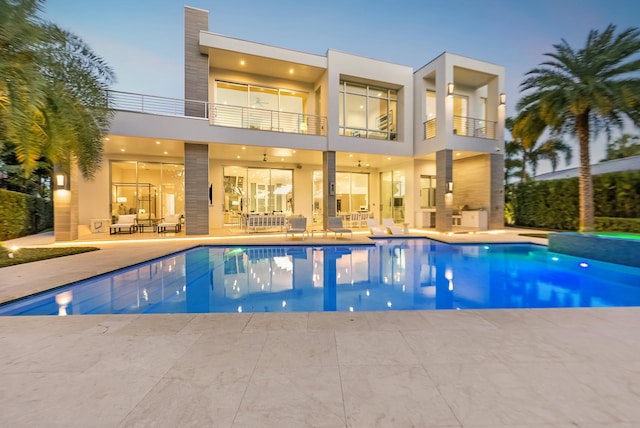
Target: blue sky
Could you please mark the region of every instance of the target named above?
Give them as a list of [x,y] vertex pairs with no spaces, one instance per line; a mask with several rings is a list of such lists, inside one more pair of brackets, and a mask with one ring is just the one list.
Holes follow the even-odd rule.
[[[109,0],[47,0],[41,16],[78,35],[113,67],[117,75],[116,90],[179,98],[183,98],[183,8],[185,4],[209,11],[209,30],[224,35],[316,54],[324,54],[329,48],[418,68],[445,51],[503,65],[506,69],[507,116],[515,114],[515,105],[520,97],[519,86],[525,73],[544,60],[544,53],[553,51],[553,45],[565,38],[574,49],[583,46],[590,29],[603,29],[612,22],[620,29],[640,26],[640,0],[394,0],[329,0],[322,2],[283,0]],[[604,154],[604,144],[594,148],[592,160],[597,162]]]

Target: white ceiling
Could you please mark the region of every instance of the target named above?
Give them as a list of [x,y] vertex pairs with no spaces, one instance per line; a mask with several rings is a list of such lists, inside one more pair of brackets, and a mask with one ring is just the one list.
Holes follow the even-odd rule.
[[[245,145],[245,146],[217,143],[209,143],[210,148],[209,152],[215,159],[242,162],[264,162],[265,155],[270,166],[277,166],[281,164],[322,165],[322,151],[296,150],[286,148],[266,147]],[[147,158],[149,157],[158,158],[166,157],[167,159],[184,157],[184,142],[180,140],[154,139],[109,135],[108,140],[104,140],[104,152],[111,155],[115,154]],[[367,168],[379,169],[408,159],[396,156],[392,157],[385,155],[338,152],[336,161],[339,166],[346,167],[358,167],[359,162],[361,168]],[[434,154],[424,159],[436,159]]]

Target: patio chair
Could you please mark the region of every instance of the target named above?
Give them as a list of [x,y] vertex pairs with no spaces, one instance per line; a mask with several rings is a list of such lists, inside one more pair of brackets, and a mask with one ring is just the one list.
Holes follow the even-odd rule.
[[383,226],[389,234],[396,235],[404,234],[403,228],[399,226],[396,226],[392,218],[386,218],[382,220],[382,224]]
[[167,232],[167,229],[173,228],[173,231],[177,233],[181,230],[181,220],[179,214],[169,214],[162,219],[161,222],[156,225],[158,233]]
[[371,234],[374,235],[384,235],[385,233],[385,229],[379,225],[379,223],[373,218],[369,218],[371,219],[366,219],[367,226],[369,229]]
[[337,239],[338,232],[342,237],[343,234],[348,233],[352,236],[352,230],[343,226],[343,221],[341,217],[328,217],[328,224],[327,231],[334,233],[334,239]]
[[137,225],[136,214],[124,214],[117,217],[116,223],[110,225],[110,234],[123,233],[127,233],[131,234],[137,230]]
[[287,226],[285,235],[285,239],[290,233],[294,238],[296,233],[301,234],[303,241],[305,238],[305,233],[308,237],[308,233],[306,229],[306,225],[307,221],[306,217],[300,216],[292,216],[287,219]]

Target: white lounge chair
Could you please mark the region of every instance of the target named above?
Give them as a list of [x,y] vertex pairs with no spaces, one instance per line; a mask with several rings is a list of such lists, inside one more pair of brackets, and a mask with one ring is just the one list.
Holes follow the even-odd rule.
[[115,223],[110,226],[110,234],[123,233],[127,233],[131,234],[137,230],[136,214],[128,214],[124,215],[119,215]]
[[158,233],[167,232],[169,227],[169,229],[173,228],[173,231],[177,233],[181,230],[181,222],[180,215],[176,214],[169,214],[164,217],[161,222],[157,224],[157,229]]
[[341,217],[328,217],[327,231],[334,233],[334,239],[337,239],[338,232],[342,236],[343,234],[348,233],[352,236],[352,230],[344,227],[343,225],[343,221]]
[[399,226],[396,226],[392,218],[386,218],[382,220],[382,224],[383,226],[389,234],[395,235],[399,235],[404,234],[403,228]]
[[303,241],[305,237],[305,233],[308,237],[308,233],[306,229],[306,225],[307,221],[306,217],[300,216],[295,217],[289,217],[287,220],[287,226],[285,236],[286,238],[290,233],[294,238],[296,233],[301,234]]
[[385,229],[379,225],[379,223],[374,218],[370,218],[366,220],[367,226],[369,229],[371,234],[374,235],[384,235],[385,233]]

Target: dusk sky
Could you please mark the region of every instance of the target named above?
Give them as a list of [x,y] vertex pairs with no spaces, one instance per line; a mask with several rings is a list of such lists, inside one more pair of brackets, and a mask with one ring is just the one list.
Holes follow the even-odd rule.
[[[409,66],[416,70],[445,51],[502,65],[506,68],[507,116],[515,115],[515,106],[520,97],[519,86],[526,72],[545,60],[543,54],[554,50],[552,45],[565,38],[573,48],[583,47],[590,29],[603,30],[611,22],[621,29],[640,26],[640,0],[460,0],[442,1],[420,0],[348,0],[319,2],[284,0],[239,0],[229,1],[207,0],[47,0],[42,17],[78,35],[114,68],[118,81],[112,89],[130,92],[178,98],[183,98],[183,8],[185,4],[209,11],[209,30],[215,33],[270,45],[321,55],[332,49]],[[599,144],[593,149],[592,162],[604,157],[604,144]]]

